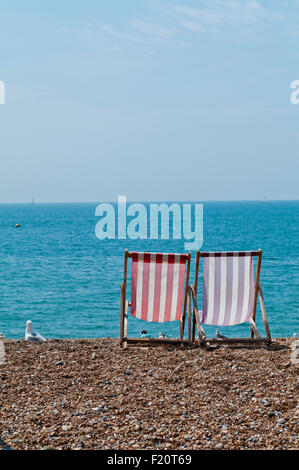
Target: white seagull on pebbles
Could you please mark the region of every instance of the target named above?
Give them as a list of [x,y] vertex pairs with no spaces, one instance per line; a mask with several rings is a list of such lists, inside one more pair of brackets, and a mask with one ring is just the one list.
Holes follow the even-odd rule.
[[33,331],[32,328],[32,321],[28,320],[26,323],[25,338],[26,341],[40,342],[44,342],[47,340],[37,332]]

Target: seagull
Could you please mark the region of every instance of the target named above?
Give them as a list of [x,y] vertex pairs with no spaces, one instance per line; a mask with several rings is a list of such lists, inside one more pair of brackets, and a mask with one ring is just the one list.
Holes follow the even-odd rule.
[[160,332],[159,334],[159,338],[166,338],[166,335],[164,333]]
[[0,339],[5,339],[5,337],[0,331]]
[[44,342],[47,340],[37,332],[33,331],[32,328],[32,321],[28,320],[26,323],[25,338],[26,341],[40,342]]
[[2,342],[1,339],[4,337],[0,338],[0,362],[1,365],[5,363],[5,348],[3,340]]
[[216,337],[220,339],[226,339],[227,337],[219,333],[219,330],[216,330]]

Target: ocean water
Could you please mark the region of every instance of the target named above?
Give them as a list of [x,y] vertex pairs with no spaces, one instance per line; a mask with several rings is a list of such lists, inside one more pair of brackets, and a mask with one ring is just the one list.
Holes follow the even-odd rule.
[[[107,337],[119,337],[120,285],[123,279],[124,249],[133,251],[184,252],[184,240],[98,240],[95,235],[95,226],[99,219],[95,214],[96,204],[0,204],[0,331],[8,338],[24,338],[25,322],[32,319],[34,328],[48,338]],[[207,251],[254,250],[262,247],[263,253],[261,279],[272,337],[284,337],[299,333],[299,245],[298,241],[299,219],[299,201],[270,202],[204,202],[204,242],[201,249]],[[155,336],[161,331],[177,337],[179,330],[178,322],[170,322],[165,324],[147,323],[129,316],[129,335],[139,335],[143,328]],[[222,328],[221,332],[230,336],[236,335],[247,336],[250,328],[246,325]],[[192,252],[191,282],[194,278],[195,252]],[[257,314],[257,326],[264,332],[259,308]],[[208,334],[215,334],[215,327],[206,327]],[[201,291],[197,302],[201,306]],[[202,279],[199,279],[199,291],[201,286]],[[17,222],[21,228],[14,227]]]

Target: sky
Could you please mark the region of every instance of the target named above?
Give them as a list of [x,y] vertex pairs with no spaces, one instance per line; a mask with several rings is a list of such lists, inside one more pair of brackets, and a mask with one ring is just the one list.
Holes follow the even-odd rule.
[[299,149],[299,106],[291,103],[291,82],[299,79],[299,0],[208,0],[72,0],[41,2],[37,0],[0,0],[0,79],[5,85],[5,104],[0,104],[0,202],[29,202],[34,198],[36,202],[89,202],[116,201],[118,195],[125,195],[129,201],[181,201],[287,199],[298,199]]

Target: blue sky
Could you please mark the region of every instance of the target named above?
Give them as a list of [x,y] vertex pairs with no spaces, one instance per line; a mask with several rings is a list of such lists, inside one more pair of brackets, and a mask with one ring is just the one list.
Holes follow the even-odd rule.
[[37,202],[115,201],[118,194],[125,194],[129,200],[238,200],[273,199],[298,199],[299,160],[298,155],[299,105],[290,104],[291,82],[299,77],[299,1],[147,0],[65,1],[1,0],[0,15],[0,78],[6,85],[6,104],[0,106],[0,202],[29,202],[33,196]]

